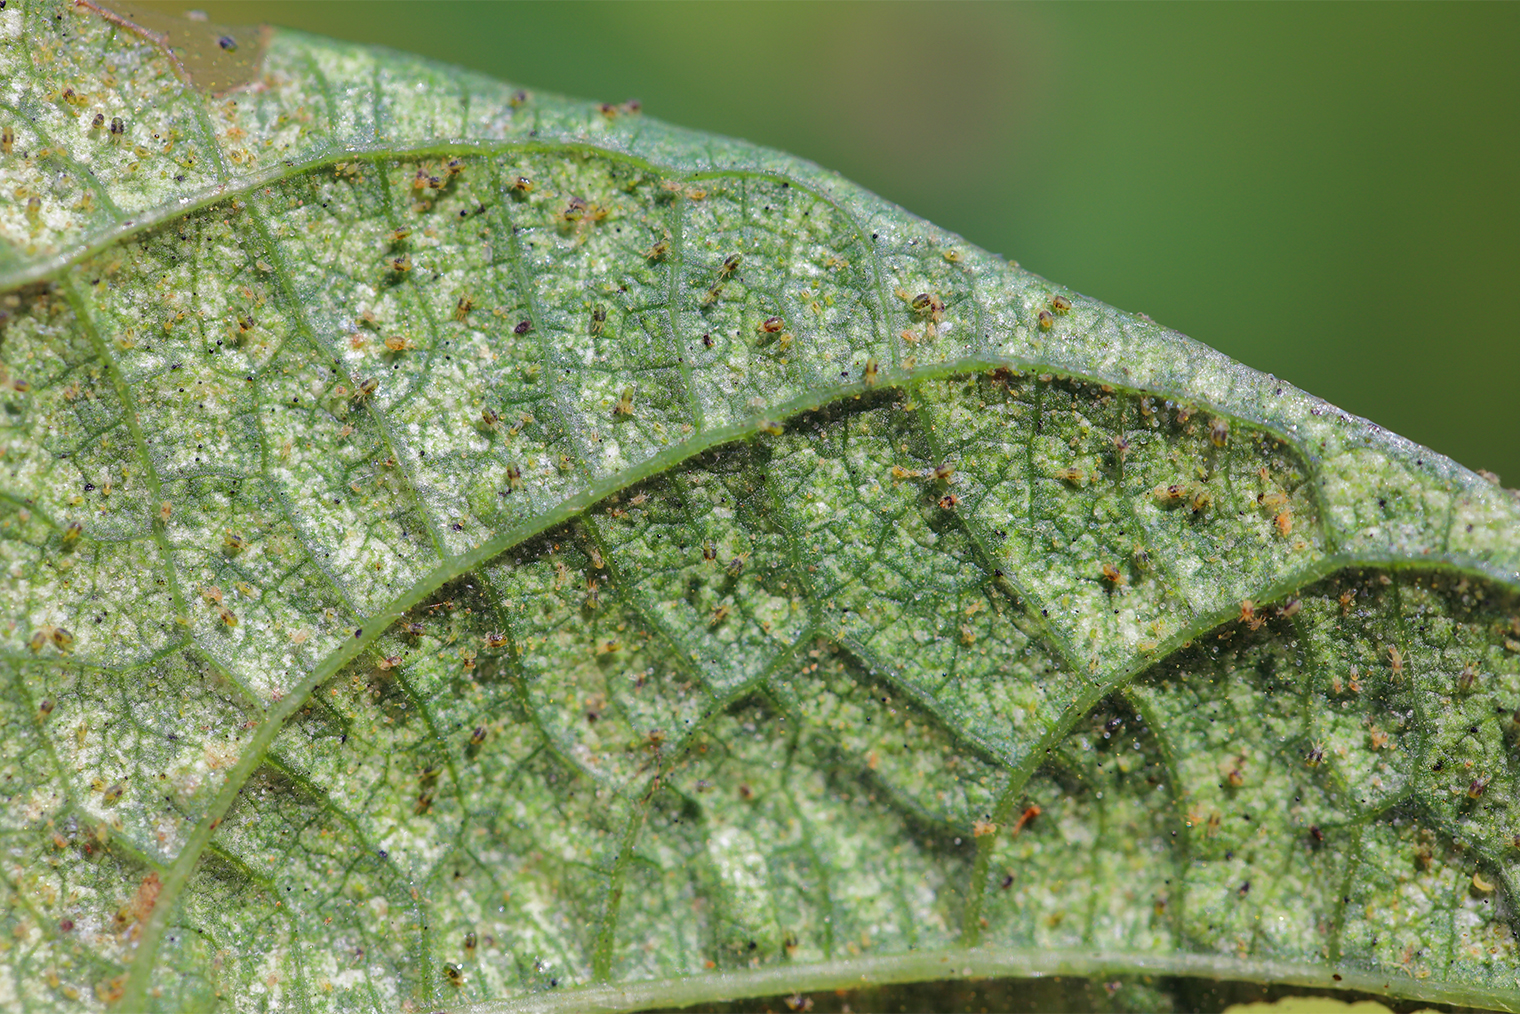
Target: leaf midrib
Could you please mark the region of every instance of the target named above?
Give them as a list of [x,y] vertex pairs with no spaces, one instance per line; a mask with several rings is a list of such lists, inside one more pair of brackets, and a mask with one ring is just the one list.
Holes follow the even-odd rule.
[[[788,964],[678,978],[585,986],[449,1007],[450,1014],[608,1014],[656,1009],[683,1009],[695,1005],[775,995],[861,989],[902,983],[1064,977],[1105,981],[1119,976],[1180,977],[1224,981],[1268,982],[1325,991],[1353,991],[1388,995],[1394,977],[1325,962],[1317,965],[1242,959],[1220,954],[1135,952],[1066,948],[973,947],[910,951],[904,954],[860,956],[811,964]],[[1516,1010],[1512,993],[1400,975],[1398,996],[1412,1000],[1509,1011]]]

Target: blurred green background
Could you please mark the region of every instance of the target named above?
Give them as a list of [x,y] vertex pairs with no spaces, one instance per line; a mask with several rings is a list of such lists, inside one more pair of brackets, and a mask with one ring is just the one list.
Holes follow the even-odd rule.
[[640,97],[648,115],[785,149],[830,167],[934,222],[1093,297],[1152,317],[1476,468],[1490,468],[1520,486],[1520,14],[1520,5],[1415,5],[746,3],[204,2],[153,5],[172,12],[194,6],[227,23],[268,22],[418,52],[536,88],[611,101]]

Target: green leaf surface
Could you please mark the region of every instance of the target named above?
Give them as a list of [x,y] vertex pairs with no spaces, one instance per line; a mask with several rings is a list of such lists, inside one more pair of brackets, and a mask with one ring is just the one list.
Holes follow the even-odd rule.
[[0,682],[4,923],[0,1006],[32,1010],[626,1009],[885,982],[995,975],[1177,975],[1298,983],[1518,1009],[1520,502],[1485,478],[1165,328],[1045,282],[802,160],[609,107],[545,96],[401,55],[318,39],[29,0],[0,10]]

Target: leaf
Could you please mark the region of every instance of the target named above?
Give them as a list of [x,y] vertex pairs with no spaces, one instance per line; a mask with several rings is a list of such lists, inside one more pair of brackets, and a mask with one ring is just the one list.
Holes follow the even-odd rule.
[[1486,479],[1157,325],[1045,282],[798,159],[599,106],[536,94],[410,58],[304,36],[138,18],[39,1],[0,10],[0,234],[0,448],[3,641],[5,1003],[26,1009],[633,1009],[878,982],[1017,975],[1177,975],[1286,982],[1515,1009],[1520,503]]

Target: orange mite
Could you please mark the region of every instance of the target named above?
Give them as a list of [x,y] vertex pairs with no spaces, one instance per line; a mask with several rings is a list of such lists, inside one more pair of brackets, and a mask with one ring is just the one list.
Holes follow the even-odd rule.
[[1041,814],[1041,807],[1037,804],[1030,804],[1023,812],[1013,826],[1009,836],[1017,835],[1026,825],[1031,823],[1037,817]]

